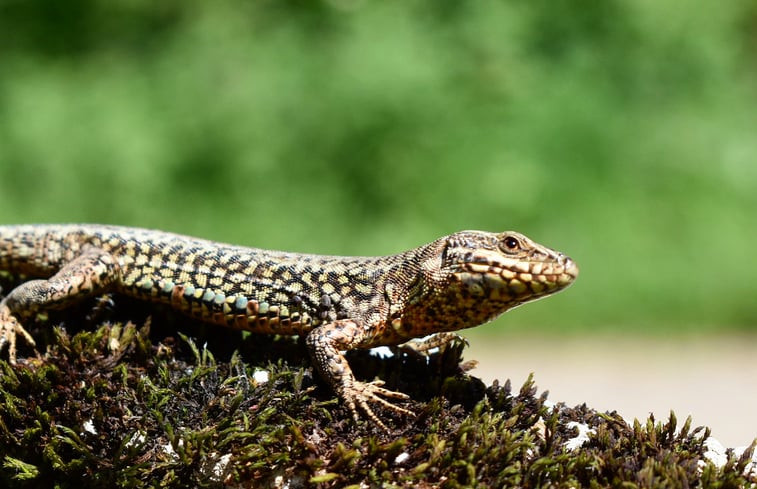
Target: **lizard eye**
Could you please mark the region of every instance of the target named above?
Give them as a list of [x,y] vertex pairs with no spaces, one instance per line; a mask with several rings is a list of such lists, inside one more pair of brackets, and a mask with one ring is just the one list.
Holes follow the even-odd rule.
[[507,236],[502,242],[502,246],[503,250],[511,252],[516,251],[520,248],[520,242],[516,238],[511,236]]

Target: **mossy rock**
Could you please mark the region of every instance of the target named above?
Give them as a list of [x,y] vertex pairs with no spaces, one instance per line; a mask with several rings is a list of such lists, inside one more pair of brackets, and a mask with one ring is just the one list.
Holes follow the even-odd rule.
[[[673,412],[665,423],[650,419],[629,426],[617,413],[600,413],[584,405],[573,408],[548,402],[546,393],[539,395],[531,377],[514,393],[509,382],[487,386],[467,373],[471,365],[462,361],[462,341],[425,357],[394,349],[394,356],[380,357],[365,351],[349,352],[349,359],[358,379],[385,378],[389,387],[412,395],[408,405],[418,416],[408,419],[377,409],[392,431],[387,434],[369,421],[356,422],[323,382],[314,378],[303,343],[295,339],[248,335],[167,315],[139,319],[139,327],[128,321],[96,324],[52,318],[37,324],[35,334],[47,351],[41,358],[29,357],[14,368],[0,360],[0,487],[124,487],[524,487],[712,487],[725,488],[756,487],[757,472],[751,459],[754,445],[740,454],[728,452],[726,462],[716,465],[706,457],[709,429],[692,427],[688,418],[680,428]],[[52,328],[50,322],[69,326]],[[189,334],[176,339],[176,331]]]

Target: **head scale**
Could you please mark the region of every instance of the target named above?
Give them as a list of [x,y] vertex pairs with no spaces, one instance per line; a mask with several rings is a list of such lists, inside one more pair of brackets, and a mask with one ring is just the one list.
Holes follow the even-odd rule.
[[410,301],[413,305],[405,314],[407,321],[412,322],[415,329],[455,330],[475,326],[495,318],[506,311],[521,304],[541,298],[563,289],[572,283],[578,275],[578,267],[569,257],[534,242],[522,234],[510,231],[499,233],[476,231],[462,231],[443,238],[432,245],[436,245],[435,252],[424,262],[420,283],[416,288],[417,300]]

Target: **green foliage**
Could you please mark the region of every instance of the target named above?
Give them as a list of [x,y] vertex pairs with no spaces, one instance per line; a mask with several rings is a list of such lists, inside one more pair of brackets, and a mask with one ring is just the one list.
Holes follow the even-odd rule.
[[386,1],[242,2],[164,1],[157,5],[141,1],[47,0],[33,2],[3,1],[0,10],[0,222],[89,221],[156,227],[255,246],[340,254],[380,254],[400,251],[462,228],[516,229],[574,256],[583,274],[570,292],[517,312],[510,324],[558,328],[756,327],[757,321],[754,211],[757,207],[757,110],[757,72],[754,55],[757,11],[750,0],[734,0],[716,8],[681,8],[677,2],[504,0],[495,2]]

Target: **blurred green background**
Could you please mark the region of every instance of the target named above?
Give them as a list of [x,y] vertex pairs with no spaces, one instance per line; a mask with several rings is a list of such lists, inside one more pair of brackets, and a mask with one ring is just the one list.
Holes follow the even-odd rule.
[[235,1],[53,0],[0,0],[0,222],[99,222],[153,227],[251,246],[337,254],[387,254],[410,248],[459,229],[516,230],[572,256],[582,268],[577,284],[565,293],[506,315],[497,331],[636,331],[653,332],[757,330],[757,3],[737,0],[707,6],[655,0],[458,2],[454,1]]

